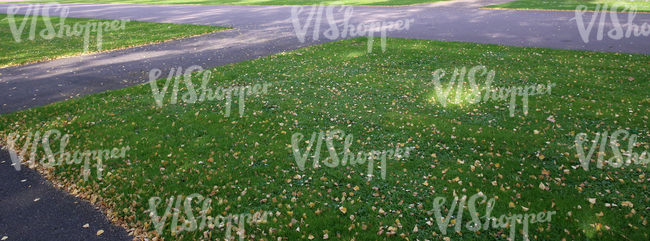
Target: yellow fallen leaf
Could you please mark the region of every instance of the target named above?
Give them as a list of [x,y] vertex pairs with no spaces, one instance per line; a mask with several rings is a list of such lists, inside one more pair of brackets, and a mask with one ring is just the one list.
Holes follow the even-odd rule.
[[360,187],[357,186],[353,187],[354,192],[355,191],[358,191],[360,189],[358,188]]
[[516,205],[512,202],[510,202],[509,205],[510,208],[514,208],[515,206]]
[[345,214],[347,211],[348,210],[344,207],[340,207],[339,210],[343,213]]
[[633,204],[629,201],[623,201],[621,204],[621,206],[624,206],[633,207]]
[[528,211],[530,209],[525,207],[523,205],[522,208],[524,211]]
[[547,189],[546,188],[546,186],[542,183],[540,182],[539,188],[543,190]]
[[98,230],[96,235],[98,236],[104,233],[104,230]]
[[308,237],[309,240],[313,240],[315,238],[311,233]]
[[588,198],[588,200],[591,204],[595,204],[596,203],[596,199],[594,198]]
[[542,160],[546,157],[542,154],[541,154],[538,156],[540,160]]

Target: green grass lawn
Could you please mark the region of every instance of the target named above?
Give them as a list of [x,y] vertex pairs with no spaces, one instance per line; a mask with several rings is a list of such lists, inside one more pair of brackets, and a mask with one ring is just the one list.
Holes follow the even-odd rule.
[[[288,240],[308,239],[312,234],[319,241],[326,233],[330,240],[403,240],[402,235],[410,240],[440,239],[491,240],[504,240],[510,231],[497,228],[472,232],[464,227],[472,219],[466,210],[461,223],[463,227],[459,235],[451,224],[444,236],[434,221],[433,202],[436,197],[446,197],[448,209],[454,194],[471,196],[480,192],[496,200],[492,216],[557,211],[549,223],[529,224],[530,240],[646,240],[650,230],[647,225],[649,193],[646,182],[647,164],[634,164],[620,168],[596,168],[593,160],[588,172],[580,168],[574,143],[575,134],[587,132],[591,141],[598,132],[626,129],[639,135],[635,153],[649,149],[647,73],[650,68],[650,56],[419,40],[388,39],[387,52],[366,54],[365,38],[355,38],[306,48],[211,69],[210,88],[271,83],[267,94],[246,99],[244,117],[240,117],[235,102],[228,118],[223,100],[170,104],[170,90],[164,98],[162,108],[155,104],[150,83],[96,94],[0,116],[0,135],[3,141],[9,133],[54,129],[72,135],[66,151],[131,147],[124,159],[105,160],[103,179],[98,180],[94,168],[88,181],[83,181],[80,164],[57,166],[47,171],[50,178],[100,205],[110,208],[109,217],[130,228],[152,232],[148,200],[155,196],[167,199],[173,196],[197,193],[213,199],[211,215],[260,211],[272,211],[267,223],[246,227],[247,238],[275,240],[282,236]],[[493,87],[556,83],[550,94],[530,96],[528,116],[517,107],[514,118],[509,116],[508,100],[442,105],[433,99],[432,73],[438,69],[470,68],[481,64],[496,72]],[[292,134],[302,133],[305,137],[299,145],[303,154],[312,133],[337,129],[353,135],[352,152],[393,149],[397,146],[415,147],[408,158],[388,161],[384,180],[376,163],[372,181],[366,179],[368,164],[313,168],[311,158],[300,171],[290,147]],[[204,236],[203,231],[183,232],[171,237],[169,217],[163,236],[168,239],[195,240]],[[212,239],[224,236],[224,228],[216,228],[211,233]],[[344,140],[333,141],[337,152],[341,153]],[[486,206],[485,202],[477,207],[480,216],[485,215]],[[321,161],[330,155],[323,142]],[[515,227],[518,241],[521,237],[521,223]],[[199,77],[193,77],[195,90],[201,85]],[[53,141],[53,153],[58,152],[58,141]],[[620,141],[621,148],[627,149],[627,141]],[[158,215],[163,212],[164,203],[158,207]],[[613,156],[608,146],[606,159]],[[182,94],[188,91],[180,84]]]
[[562,0],[550,1],[528,0],[518,0],[502,4],[488,6],[484,8],[495,8],[518,9],[536,9],[559,10],[564,10],[575,11],[577,6],[581,5],[585,5],[589,10],[594,11],[598,3],[602,7],[604,3],[607,3],[610,9],[613,4],[618,3],[622,4],[622,8],[621,6],[618,11],[622,11],[624,7],[633,8],[631,7],[636,7],[638,12],[650,12],[650,2],[646,1],[624,1],[592,0],[588,1],[582,0]]
[[[6,14],[0,14],[0,29],[0,67],[4,67],[67,57],[84,53],[84,33],[68,36],[66,28],[59,37],[60,26],[52,26],[55,34],[50,40],[41,36],[40,32],[47,28],[42,16],[38,16],[32,40],[30,38],[32,15],[26,23],[21,36],[19,29],[25,15],[15,15],[16,34],[12,33],[11,26]],[[107,28],[102,28],[101,51],[126,48],[160,42],[168,40],[188,37],[228,29],[224,27],[203,26],[197,25],[185,25],[130,21],[124,23],[124,28],[120,29],[121,23],[119,21],[117,30],[103,31]],[[72,27],[76,24],[83,26],[89,23],[111,22],[113,20],[65,18],[64,24]],[[88,48],[89,53],[98,52],[98,32],[89,31]],[[54,25],[59,24],[61,17],[50,17],[50,23]],[[79,26],[78,30],[85,29]],[[47,36],[47,31],[42,35]],[[21,42],[16,41],[17,37]]]
[[447,0],[323,0],[269,0],[240,0],[236,1],[228,0],[196,0],[192,1],[174,0],[63,0],[59,1],[37,0],[35,1],[24,1],[19,3],[45,3],[49,2],[68,3],[122,4],[154,4],[158,5],[173,4],[209,5],[256,5],[260,6],[287,5],[318,5],[322,3],[326,5],[335,4],[340,4],[356,6],[361,6],[365,5],[374,6],[384,6],[407,5],[429,3],[443,1]]

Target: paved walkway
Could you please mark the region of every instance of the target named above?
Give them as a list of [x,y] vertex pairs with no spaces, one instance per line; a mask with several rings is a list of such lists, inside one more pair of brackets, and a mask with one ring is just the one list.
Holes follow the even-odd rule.
[[[1,151],[0,156],[0,239],[6,236],[8,241],[22,240],[26,241],[43,240],[53,241],[58,240],[66,241],[77,240],[132,240],[123,228],[115,226],[109,222],[105,215],[88,202],[55,188],[36,171],[23,166],[20,171],[16,171],[11,164],[11,159],[6,151]],[[104,234],[96,235],[98,230],[104,230]],[[84,224],[89,224],[89,228],[83,228]]]
[[[139,21],[230,26],[236,29],[153,45],[81,56],[22,66],[0,69],[0,92],[9,94],[0,95],[0,114],[47,104],[87,94],[122,88],[148,81],[145,77],[152,68],[167,69],[173,66],[187,66],[198,64],[205,68],[229,64],[330,41],[321,34],[317,42],[312,39],[313,23],[307,33],[304,43],[299,42],[290,19],[292,7],[170,5],[76,4],[65,4],[71,8],[69,17],[111,19],[121,19],[126,18]],[[596,29],[592,30],[592,39],[587,45],[582,41],[575,21],[569,21],[576,15],[568,11],[534,11],[494,10],[458,7],[457,3],[436,3],[432,4],[397,7],[355,7],[350,22],[355,24],[359,22],[411,18],[415,20],[408,30],[387,32],[389,37],[409,38],[499,44],[517,46],[650,54],[647,37],[634,37],[615,40],[606,37],[601,42],[593,39]],[[486,0],[459,0],[473,6],[490,5]],[[635,23],[650,22],[650,14],[636,14]],[[336,11],[334,17],[342,25],[344,13]],[[305,22],[310,7],[306,7],[301,17],[301,24]],[[329,28],[325,16],[321,22],[321,32]],[[0,4],[0,12],[6,12],[9,4]],[[618,19],[628,19],[622,14]]]
[[[236,29],[191,38],[140,47],[75,57],[21,66],[0,69],[0,114],[43,105],[102,91],[122,88],[146,82],[148,71],[156,67],[163,70],[178,66],[185,67],[196,64],[209,68],[247,60],[330,41],[321,35],[319,40],[312,40],[313,24],[308,30],[303,44],[296,37],[291,19],[291,7],[166,5],[76,4],[64,4],[70,7],[69,17],[109,19],[129,19],[138,21],[229,26]],[[566,11],[524,11],[476,9],[481,6],[505,2],[510,0],[459,0],[455,1],[400,7],[355,7],[350,23],[355,24],[368,21],[386,21],[410,18],[415,20],[408,30],[388,32],[389,37],[472,42],[517,46],[650,54],[648,38],[640,37],[617,40],[606,38],[601,41],[592,40],[586,45],[582,40],[573,18],[575,13]],[[123,229],[108,225],[103,215],[87,203],[56,190],[32,170],[25,168],[19,172],[14,171],[5,152],[0,152],[0,238],[6,234],[10,240],[90,240],[97,239],[120,240],[128,239]],[[636,14],[635,23],[650,22],[650,14]],[[344,13],[334,12],[338,25],[343,23]],[[322,17],[321,32],[329,28],[326,18]],[[300,21],[303,25],[310,7],[305,7]],[[107,232],[98,238],[93,234],[100,228]],[[0,12],[5,13],[9,4],[0,4]],[[90,223],[92,229],[79,229],[84,223]],[[36,198],[41,198],[40,202],[32,202]],[[618,19],[628,19],[622,15]]]

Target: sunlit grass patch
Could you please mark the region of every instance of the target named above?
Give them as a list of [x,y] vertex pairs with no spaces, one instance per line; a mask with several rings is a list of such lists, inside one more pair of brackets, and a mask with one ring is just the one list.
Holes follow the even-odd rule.
[[[152,232],[151,218],[146,214],[149,198],[198,193],[214,200],[212,214],[270,211],[269,222],[245,229],[247,237],[296,240],[310,237],[349,240],[401,239],[401,234],[412,240],[443,238],[434,218],[432,201],[437,197],[470,196],[480,192],[496,200],[491,216],[548,211],[557,212],[549,223],[529,224],[530,235],[540,240],[585,239],[619,240],[622,235],[632,240],[644,240],[648,232],[647,166],[635,164],[623,167],[583,170],[577,157],[574,141],[576,134],[625,129],[639,133],[637,151],[648,149],[648,93],[650,56],[389,38],[387,52],[367,53],[365,45],[350,45],[367,42],[366,37],[334,42],[211,69],[210,87],[243,86],[269,81],[273,85],[263,97],[247,100],[245,117],[224,115],[224,102],[169,103],[169,92],[162,107],[156,106],[149,83],[119,90],[110,91],[0,116],[1,135],[51,129],[72,134],[69,149],[102,149],[106,146],[131,146],[125,161],[106,160],[104,180],[93,179],[83,182],[79,166],[58,166],[51,170],[53,179],[78,186],[81,192],[102,196],[99,200],[113,210],[113,214],[131,228]],[[452,73],[455,68],[479,66],[495,71],[494,85],[509,86],[557,83],[551,94],[530,96],[527,116],[519,108],[511,118],[507,101],[489,101],[466,105],[443,105],[431,102],[433,73],[440,68]],[[376,177],[368,181],[365,165],[313,168],[310,157],[303,171],[299,169],[290,147],[292,134],[300,132],[308,139],[312,132],[339,129],[355,136],[350,151],[396,148],[397,144],[415,148],[409,158],[389,161],[385,179]],[[505,238],[509,231],[492,228],[476,233],[462,228],[462,239],[485,240],[500,235]],[[162,233],[168,239],[194,240],[204,236],[198,232]],[[450,239],[461,239],[452,226],[447,229]],[[224,228],[214,228],[212,238],[224,236]],[[468,224],[472,218],[466,211],[459,223]],[[324,143],[319,160],[330,156]],[[487,204],[479,204],[477,210],[483,217]],[[201,85],[200,76],[192,78],[195,88]],[[334,144],[339,150],[345,142],[335,138]],[[185,85],[181,83],[179,93],[187,93]]]
[[[20,33],[19,29],[25,15],[14,15],[16,30],[12,31],[6,14],[0,14],[0,29],[0,67],[4,67],[44,61],[95,52],[99,51],[97,32],[89,32],[88,45],[88,52],[84,52],[84,34],[74,35],[68,35],[67,32],[74,32],[64,28],[62,32],[60,25],[52,27],[56,34],[50,39],[43,38],[40,32],[48,29],[41,15],[37,17],[33,35],[31,26],[33,15],[28,15],[28,22]],[[204,26],[198,25],[186,25],[130,21],[124,23],[124,28],[111,31],[103,31],[101,39],[101,51],[107,51],[149,44],[198,35],[229,29],[225,27]],[[73,28],[76,24],[83,26],[89,23],[111,22],[114,20],[96,19],[65,18],[64,23]],[[56,25],[60,23],[60,17],[50,17],[49,23]],[[17,37],[21,42],[16,41]]]
[[631,8],[635,7],[639,12],[650,12],[650,2],[646,1],[622,1],[600,0],[591,1],[575,0],[551,0],[547,1],[529,0],[517,0],[511,2],[495,5],[488,6],[484,8],[495,8],[518,9],[532,9],[555,10],[560,10],[575,11],[577,6],[582,5],[587,6],[587,9],[592,11],[596,10],[596,7],[599,3],[601,7],[606,3],[610,7],[617,3],[621,5],[618,11],[621,11],[625,8]]

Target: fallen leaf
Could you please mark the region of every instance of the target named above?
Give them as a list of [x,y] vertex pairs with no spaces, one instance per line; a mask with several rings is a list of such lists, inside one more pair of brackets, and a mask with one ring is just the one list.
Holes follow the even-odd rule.
[[104,233],[104,230],[98,230],[97,232],[97,236],[98,236]]
[[40,198],[37,198],[33,201],[36,202],[40,200]]
[[623,201],[621,204],[621,206],[627,206],[632,208],[633,206],[633,204],[629,201]]
[[311,233],[308,237],[309,240],[313,240],[315,238]]
[[588,200],[591,204],[595,204],[596,203],[596,199],[594,198],[588,198]]
[[551,122],[554,123],[557,121],[552,117],[554,116],[549,116],[546,120]]
[[343,213],[345,214],[347,211],[348,210],[344,207],[340,207],[339,210]]
[[85,224],[84,223],[83,228],[89,228],[89,224],[87,224],[89,223]]
[[546,186],[542,183],[540,181],[539,187],[540,189],[545,190],[546,188]]

